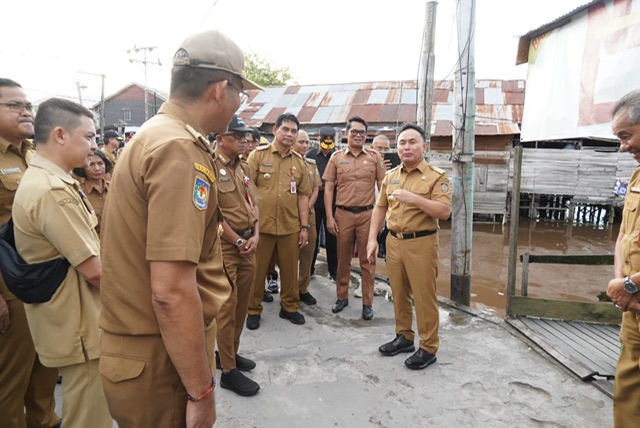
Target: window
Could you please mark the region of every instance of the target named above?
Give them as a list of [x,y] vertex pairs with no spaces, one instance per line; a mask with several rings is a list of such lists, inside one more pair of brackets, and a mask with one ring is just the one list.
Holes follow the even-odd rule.
[[129,121],[131,121],[131,110],[129,109],[123,109],[123,119],[128,122]]

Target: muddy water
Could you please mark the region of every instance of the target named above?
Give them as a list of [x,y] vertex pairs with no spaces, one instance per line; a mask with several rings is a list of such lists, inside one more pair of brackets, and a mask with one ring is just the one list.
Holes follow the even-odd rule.
[[[498,224],[474,224],[473,229],[471,301],[474,308],[501,317],[505,315],[509,252],[509,227]],[[521,219],[519,229],[518,256],[525,252],[540,255],[570,255],[613,254],[615,242],[620,225],[614,225],[607,228],[591,225],[571,225],[565,222]],[[607,281],[612,277],[613,266],[596,266],[529,264],[529,276],[528,295],[532,297],[555,298],[597,302],[599,292],[606,290]],[[437,285],[439,295],[450,297],[451,222],[442,222],[440,234],[440,264]],[[518,261],[516,284],[516,293],[520,292],[522,264]]]

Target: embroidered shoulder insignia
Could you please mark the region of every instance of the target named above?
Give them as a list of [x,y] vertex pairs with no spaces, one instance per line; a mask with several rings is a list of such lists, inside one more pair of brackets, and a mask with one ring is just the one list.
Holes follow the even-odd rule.
[[196,207],[200,210],[205,210],[208,206],[209,195],[210,189],[210,184],[201,178],[197,176],[195,179],[193,193],[193,202]]
[[436,172],[440,174],[444,174],[446,171],[436,166],[432,165],[429,166]]
[[194,166],[196,170],[201,172],[205,174],[211,183],[215,182],[215,177],[213,173],[206,167],[200,163],[194,162]]
[[305,158],[306,161],[311,164],[315,164],[317,163],[315,159],[309,158]]
[[260,145],[254,149],[260,151],[265,150],[270,147],[270,144],[266,144],[268,145]]

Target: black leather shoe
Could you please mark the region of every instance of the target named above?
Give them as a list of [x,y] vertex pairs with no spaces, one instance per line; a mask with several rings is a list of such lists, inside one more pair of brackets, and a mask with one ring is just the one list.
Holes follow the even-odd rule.
[[265,290],[264,292],[262,301],[265,302],[269,302],[269,303],[274,301],[274,297],[269,293]]
[[303,315],[299,312],[298,311],[292,312],[285,311],[282,307],[279,314],[280,318],[286,319],[288,320],[294,324],[301,325],[305,323],[305,319]]
[[222,370],[222,367],[219,355],[219,353],[216,349],[215,353],[215,357],[216,369],[221,370]]
[[436,355],[431,354],[424,350],[420,348],[411,356],[405,360],[404,364],[409,368],[414,370],[418,370],[423,369],[437,361]]
[[241,396],[253,396],[259,391],[260,387],[256,382],[246,376],[236,369],[233,369],[227,373],[221,373],[220,387],[230,390]]
[[347,305],[348,307],[348,300],[344,299],[346,300],[337,300],[335,304],[333,305],[332,310],[333,313],[338,313],[342,311]]
[[365,320],[369,320],[373,319],[373,310],[371,305],[363,305],[362,314],[362,318]]
[[393,356],[399,353],[404,352],[414,352],[415,348],[414,346],[414,342],[407,340],[402,334],[397,334],[395,339],[392,341],[384,344],[379,347],[379,352],[386,356]]
[[316,304],[317,300],[308,292],[306,293],[300,293],[299,295],[300,301],[301,301],[310,306]]
[[246,327],[251,330],[259,329],[260,325],[260,321],[261,317],[260,315],[248,315],[246,321]]
[[247,358],[243,357],[238,354],[237,353],[235,357],[236,367],[237,369],[244,372],[250,371],[256,367],[256,363],[253,361]]

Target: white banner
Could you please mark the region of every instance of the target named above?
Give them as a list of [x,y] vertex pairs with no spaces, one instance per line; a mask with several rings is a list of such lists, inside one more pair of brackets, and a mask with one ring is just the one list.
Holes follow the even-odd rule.
[[522,141],[536,141],[587,137],[614,138],[610,126],[612,109],[616,101],[629,91],[640,88],[640,0],[606,0],[572,16],[570,22],[531,40],[529,51],[529,62],[521,137]]

